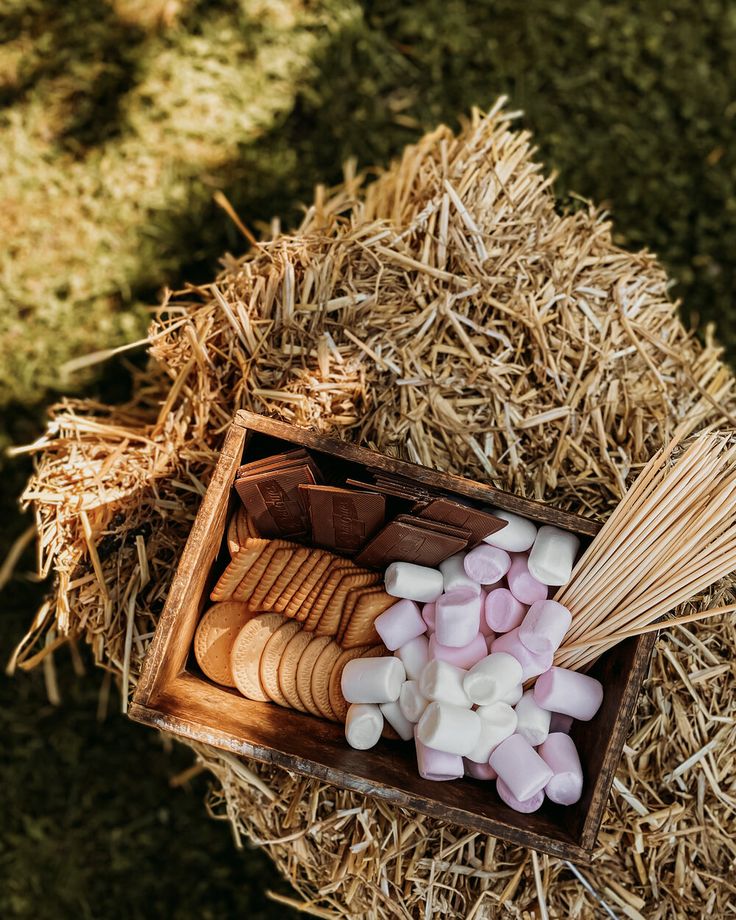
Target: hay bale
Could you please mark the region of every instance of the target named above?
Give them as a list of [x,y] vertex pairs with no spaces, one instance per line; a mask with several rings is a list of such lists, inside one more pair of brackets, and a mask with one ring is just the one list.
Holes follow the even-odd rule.
[[[131,403],[116,408],[69,400],[54,409],[47,435],[35,447],[39,467],[24,496],[37,512],[42,570],[56,572],[56,590],[38,618],[16,660],[39,661],[57,636],[83,635],[101,664],[120,675],[127,700],[225,431],[235,410],[243,407],[335,433],[432,466],[489,479],[509,490],[604,519],[631,478],[676,425],[733,424],[733,381],[712,341],[702,344],[683,328],[667,292],[667,278],[652,254],[625,252],[613,244],[610,224],[592,206],[561,214],[529,141],[497,106],[487,117],[475,112],[458,137],[442,127],[423,139],[368,188],[353,174],[331,193],[319,188],[298,232],[261,242],[242,258],[227,257],[217,281],[168,298],[150,331],[151,363],[137,379]],[[562,917],[593,917],[598,896],[628,917],[723,914],[732,889],[726,880],[733,849],[725,830],[733,803],[727,771],[734,752],[733,703],[725,683],[736,642],[733,623],[718,619],[662,637],[605,819],[598,856],[585,888],[565,864],[372,800],[197,745],[197,757],[221,781],[208,806],[266,849],[318,916],[490,916],[503,903],[515,917],[532,908]],[[34,642],[45,632],[47,645],[33,657]]]

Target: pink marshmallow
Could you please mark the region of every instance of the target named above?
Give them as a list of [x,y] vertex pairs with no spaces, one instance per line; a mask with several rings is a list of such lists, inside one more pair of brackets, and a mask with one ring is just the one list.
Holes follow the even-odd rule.
[[521,624],[529,608],[516,599],[508,588],[498,588],[487,595],[485,602],[485,620],[489,627],[498,632],[506,632],[515,628]]
[[569,734],[571,728],[574,720],[569,716],[561,713],[551,712],[550,729],[550,733],[562,733]]
[[491,584],[501,579],[507,572],[511,564],[511,558],[508,553],[501,549],[482,543],[466,554],[464,561],[464,566],[467,576],[480,584]]
[[503,740],[492,752],[489,759],[490,766],[496,770],[500,779],[504,782],[513,796],[521,802],[526,802],[542,790],[553,776],[553,771],[527,742],[517,733]]
[[480,594],[475,594],[472,589],[462,588],[457,588],[439,597],[436,602],[435,615],[435,630],[437,641],[444,646],[462,647],[468,645],[477,635],[479,631],[482,600]]
[[393,651],[427,631],[427,625],[422,616],[418,604],[410,600],[402,599],[377,617],[374,623],[376,630],[387,649]]
[[527,562],[528,558],[527,554],[513,554],[511,564],[506,576],[509,588],[514,597],[522,603],[530,605],[536,602],[546,600],[548,595],[548,590],[547,586],[538,581],[529,572]]
[[583,721],[589,721],[596,714],[603,700],[603,689],[601,683],[594,678],[579,672],[559,667],[551,667],[537,679],[534,689],[534,698],[539,705],[548,710],[570,716]]
[[422,608],[422,616],[429,629],[433,630],[435,626],[436,602],[429,603],[425,603]]
[[437,640],[436,636],[432,635],[429,640],[429,658],[448,662],[457,667],[467,670],[479,661],[487,656],[486,638],[479,632],[467,646],[458,647],[441,645]]
[[533,603],[530,607],[519,628],[519,639],[529,650],[536,653],[555,652],[561,644],[572,622],[572,615],[568,609],[561,604],[553,600],[545,600]]
[[480,633],[487,638],[491,636],[495,637],[495,633],[486,621],[485,612],[485,606],[487,599],[488,593],[485,589],[481,589],[481,605],[480,628]]
[[578,753],[574,743],[568,735],[563,733],[555,733],[549,735],[545,741],[538,747],[538,753],[554,773],[545,787],[545,793],[550,800],[561,805],[571,805],[579,801],[582,793],[583,783],[583,777],[582,768]]
[[463,762],[466,775],[479,780],[492,780],[497,778],[497,772],[487,763],[479,763],[472,761],[464,757]]
[[538,655],[532,652],[521,643],[518,634],[520,629],[516,628],[498,637],[492,644],[491,648],[492,652],[505,652],[513,656],[522,665],[522,678],[523,682],[542,674],[550,668],[553,660],[553,653]]
[[521,813],[532,813],[536,811],[540,808],[544,801],[545,796],[544,791],[540,791],[525,801],[519,801],[512,793],[508,786],[499,778],[496,783],[496,790],[499,796],[504,803],[514,810]]
[[426,746],[417,738],[415,728],[415,742],[418,772],[423,779],[437,781],[444,781],[457,779],[462,777],[464,773],[463,760],[461,756],[435,750]]

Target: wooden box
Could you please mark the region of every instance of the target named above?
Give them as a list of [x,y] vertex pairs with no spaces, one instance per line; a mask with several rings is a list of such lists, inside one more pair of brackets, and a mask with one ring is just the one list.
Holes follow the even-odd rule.
[[365,481],[366,473],[379,470],[410,477],[437,490],[516,512],[542,523],[550,523],[575,532],[587,543],[600,527],[596,522],[497,490],[491,486],[408,463],[306,430],[242,411],[237,413],[179,564],[130,709],[130,716],[135,720],[254,759],[270,763],[457,824],[561,857],[586,862],[592,850],[654,641],[652,634],[625,642],[605,655],[591,672],[605,684],[605,699],[600,711],[591,723],[574,723],[572,734],[579,750],[585,773],[584,795],[577,805],[565,808],[546,802],[537,814],[514,813],[497,798],[493,783],[465,779],[452,782],[425,781],[417,774],[413,744],[383,739],[369,752],[354,751],[346,744],[341,726],[269,703],[253,702],[204,678],[191,655],[193,637],[212,585],[230,559],[224,540],[229,512],[238,500],[232,488],[237,469],[245,461],[300,445],[313,452],[327,480],[342,481],[348,475]]

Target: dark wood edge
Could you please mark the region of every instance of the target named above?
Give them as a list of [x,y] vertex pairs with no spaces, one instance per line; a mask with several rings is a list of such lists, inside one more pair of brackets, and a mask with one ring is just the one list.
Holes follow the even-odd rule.
[[607,744],[601,769],[595,781],[591,801],[580,836],[581,844],[585,849],[592,849],[595,845],[616,771],[620,762],[624,746],[631,727],[631,722],[644,679],[648,673],[652,651],[656,641],[657,633],[642,634],[638,639],[633,662],[615,720],[613,731]]
[[[128,716],[135,721],[218,748],[239,756],[278,766],[301,775],[317,779],[338,787],[366,795],[365,779],[309,760],[282,753],[272,748],[252,744],[235,738],[206,724],[179,717],[175,714],[165,713],[138,703],[132,703]],[[528,847],[559,858],[572,860],[583,865],[590,865],[592,852],[572,842],[554,840],[505,822],[497,821],[451,806],[443,805],[442,820],[482,833],[497,837],[516,845]],[[392,787],[383,787],[378,798],[437,819],[436,806],[432,806],[433,800],[410,794]],[[170,706],[176,695],[175,682],[167,688],[167,701]]]
[[[149,702],[159,683],[166,680],[167,657],[179,614],[191,586],[191,581],[202,565],[202,551],[207,547],[214,523],[221,510],[221,496],[224,490],[229,491],[236,470],[241,461],[246,432],[241,425],[233,424],[229,428],[211,481],[196,516],[173,580],[153,639],[145,657],[141,674],[133,697],[134,703],[145,704]],[[213,544],[209,549],[213,560],[220,546]],[[183,667],[185,661],[180,661],[175,669]]]
[[348,461],[362,464],[374,469],[393,473],[439,489],[450,490],[474,499],[490,503],[503,509],[588,536],[595,536],[603,524],[589,518],[554,508],[544,503],[519,497],[488,484],[475,482],[448,472],[442,472],[411,462],[388,457],[376,451],[363,447],[305,428],[298,428],[287,423],[244,410],[237,410],[236,420],[240,425],[260,433],[302,445],[317,451],[330,453]]

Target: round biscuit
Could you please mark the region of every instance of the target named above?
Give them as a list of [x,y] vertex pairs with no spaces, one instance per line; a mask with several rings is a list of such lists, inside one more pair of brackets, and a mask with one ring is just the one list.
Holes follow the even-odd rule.
[[278,677],[279,667],[282,655],[289,641],[301,628],[300,624],[292,620],[285,620],[266,643],[260,660],[259,675],[262,687],[271,700],[280,705],[288,708],[290,704],[281,691]]
[[331,673],[335,663],[342,654],[342,650],[333,640],[325,646],[314,664],[311,680],[311,695],[318,710],[324,718],[333,721],[337,721],[337,717],[330,704],[329,695],[329,682]]
[[305,709],[311,714],[321,718],[321,714],[311,694],[311,686],[312,676],[315,664],[322,652],[333,640],[329,637],[318,637],[313,639],[300,658],[297,668],[296,682],[297,692]]
[[231,657],[232,673],[236,688],[248,699],[265,702],[270,700],[262,685],[259,676],[261,656],[268,641],[284,621],[282,615],[271,613],[258,613],[240,630],[233,646]]
[[299,711],[306,712],[297,691],[296,679],[298,663],[302,655],[313,639],[313,634],[302,629],[293,636],[283,651],[278,669],[278,680],[280,689],[284,697],[292,708]]
[[230,658],[233,645],[239,632],[246,623],[255,616],[256,612],[250,610],[247,604],[234,601],[224,601],[215,604],[205,611],[197,627],[194,640],[194,652],[198,665],[208,678],[223,686],[234,687],[235,683],[232,674]]

